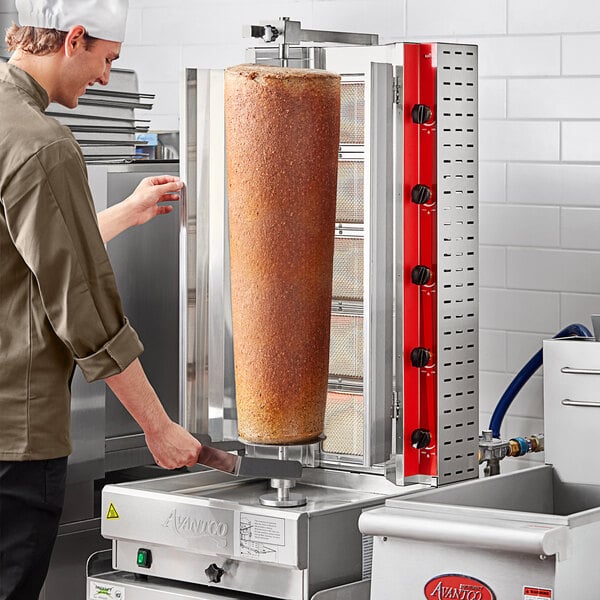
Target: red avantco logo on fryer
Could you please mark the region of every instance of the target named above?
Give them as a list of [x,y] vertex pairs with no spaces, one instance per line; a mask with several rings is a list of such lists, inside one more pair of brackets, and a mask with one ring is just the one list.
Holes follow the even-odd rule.
[[427,582],[424,589],[425,597],[429,600],[496,600],[496,597],[492,590],[484,583],[472,577],[458,574],[443,574],[435,577]]

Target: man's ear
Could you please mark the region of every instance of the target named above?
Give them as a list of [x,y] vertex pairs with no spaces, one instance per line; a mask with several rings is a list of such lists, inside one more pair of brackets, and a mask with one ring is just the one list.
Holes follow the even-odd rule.
[[64,49],[66,56],[71,56],[85,49],[86,47],[86,43],[85,39],[86,29],[81,25],[76,25],[69,30],[65,39],[64,45]]

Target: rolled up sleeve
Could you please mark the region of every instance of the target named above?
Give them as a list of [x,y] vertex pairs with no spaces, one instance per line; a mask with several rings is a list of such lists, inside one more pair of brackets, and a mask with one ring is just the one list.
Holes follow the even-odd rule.
[[103,379],[121,372],[144,350],[139,338],[124,315],[112,268],[100,234],[88,184],[85,164],[75,141],[67,138],[52,144],[32,156],[20,169],[18,175],[2,196],[8,228],[15,246],[35,278],[45,313],[54,332],[70,350],[76,363],[80,366],[87,381]]
[[75,357],[75,361],[81,369],[87,381],[89,382],[105,378],[111,375],[122,372],[132,361],[136,357],[143,351],[143,347],[135,330],[132,328],[127,319],[125,319],[125,324],[114,337],[95,353],[89,356],[82,358]]

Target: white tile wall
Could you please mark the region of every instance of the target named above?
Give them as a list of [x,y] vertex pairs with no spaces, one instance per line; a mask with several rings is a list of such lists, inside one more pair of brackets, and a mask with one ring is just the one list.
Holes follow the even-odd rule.
[[600,164],[542,164],[511,162],[507,164],[507,198],[509,203],[516,203],[561,206],[600,207]]
[[482,120],[480,124],[480,161],[507,161],[513,160],[526,161],[550,161],[559,160],[560,154],[560,125],[558,121],[536,121]]
[[480,265],[479,274],[479,280],[480,286],[494,288],[506,288],[506,248],[497,246],[480,245],[479,261]]
[[488,244],[507,246],[527,246],[558,247],[560,240],[560,228],[559,223],[560,209],[556,207],[526,206],[482,204],[480,208],[480,238]]
[[[507,283],[510,288],[554,291],[558,288],[572,292],[600,294],[600,252],[594,252],[513,248],[508,248],[507,253]],[[542,331],[550,331],[546,328]]]
[[531,33],[561,33],[572,32],[576,33],[594,31],[598,31],[600,27],[600,4],[594,0],[571,0],[567,2],[563,0],[508,0],[508,34]]
[[488,161],[480,163],[479,170],[479,203],[502,203],[506,201],[506,163],[502,162],[491,162]]
[[[243,61],[247,41],[241,39],[241,25],[283,15],[302,20],[306,27],[380,33],[383,41],[417,39],[475,42],[480,46],[480,176],[481,230],[480,275],[482,424],[486,421],[504,387],[544,336],[550,336],[574,320],[590,326],[589,314],[600,311],[600,86],[600,2],[592,0],[323,0],[130,0],[131,14],[120,66],[137,70],[141,89],[158,93],[152,117],[154,128],[178,128],[178,81],[184,65],[220,68]],[[539,377],[507,417],[506,432],[514,434],[541,430],[541,386]],[[13,0],[0,0],[0,14],[12,11]]]
[[562,133],[562,160],[566,161],[593,162],[600,161],[600,145],[599,141],[600,129],[600,120],[598,121],[569,121],[561,123]]
[[[407,8],[407,36],[464,35],[493,34],[504,34],[506,30],[506,2],[502,0],[487,0],[483,3],[479,0],[454,0],[450,2],[442,0],[406,0]],[[395,1],[391,0],[390,5]],[[366,4],[370,3],[366,0]]]
[[600,75],[600,63],[597,59],[600,48],[600,34],[589,34],[585,35],[564,35],[562,38],[562,73],[565,75]]
[[518,289],[508,289],[480,288],[480,328],[487,329],[544,333],[550,331],[558,331],[559,321],[560,294],[556,293],[533,291]]

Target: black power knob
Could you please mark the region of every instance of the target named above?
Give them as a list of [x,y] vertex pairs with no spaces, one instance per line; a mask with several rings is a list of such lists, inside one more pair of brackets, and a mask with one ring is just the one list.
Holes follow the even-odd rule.
[[429,121],[432,115],[432,111],[430,107],[426,105],[422,104],[416,104],[413,108],[411,113],[413,122],[419,124],[423,124]]
[[428,284],[431,280],[432,276],[432,271],[427,267],[423,265],[417,265],[412,269],[411,276],[411,280],[413,284],[418,285],[424,285]]
[[411,200],[413,203],[421,205],[427,203],[431,198],[432,193],[430,188],[423,184],[417,184],[412,188],[411,193]]
[[207,576],[210,582],[215,583],[219,583],[225,571],[214,563],[211,563],[209,567],[205,569],[205,573]]
[[412,365],[419,368],[426,366],[429,362],[431,358],[431,352],[427,348],[421,347],[416,347],[411,351],[410,358]]
[[431,440],[431,434],[429,430],[418,428],[412,432],[411,437],[411,444],[414,448],[419,449],[425,448],[430,444]]

